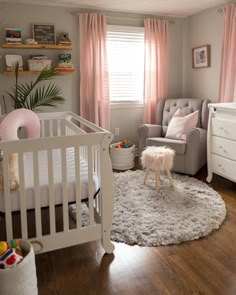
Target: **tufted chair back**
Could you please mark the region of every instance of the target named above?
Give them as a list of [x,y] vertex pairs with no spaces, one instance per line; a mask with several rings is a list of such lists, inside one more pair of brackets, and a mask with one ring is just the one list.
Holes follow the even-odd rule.
[[199,110],[199,116],[198,120],[197,127],[205,129],[207,129],[208,119],[208,106],[209,100],[189,98],[178,98],[176,99],[162,99],[158,104],[156,114],[156,124],[158,125],[162,125],[162,136],[166,135],[167,128],[170,121],[172,117],[178,108],[182,110],[185,115],[187,115],[198,110]]

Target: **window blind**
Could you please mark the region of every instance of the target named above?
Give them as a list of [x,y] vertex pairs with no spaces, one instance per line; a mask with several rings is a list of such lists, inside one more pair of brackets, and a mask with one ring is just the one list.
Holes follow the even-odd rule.
[[109,80],[110,100],[113,102],[143,102],[144,82],[144,28],[139,27],[117,26],[109,25],[107,28],[107,44],[108,64]]

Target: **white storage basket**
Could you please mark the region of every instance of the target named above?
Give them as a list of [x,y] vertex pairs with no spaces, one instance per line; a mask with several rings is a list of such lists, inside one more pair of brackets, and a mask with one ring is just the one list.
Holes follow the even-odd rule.
[[37,295],[38,293],[37,282],[35,262],[35,257],[34,250],[32,246],[29,242],[24,240],[20,240],[20,246],[23,250],[23,251],[27,253],[23,260],[17,265],[13,268],[10,269],[0,270],[0,295]]
[[112,168],[118,170],[126,170],[130,169],[134,167],[135,149],[135,145],[132,146],[128,148],[115,148],[114,146],[120,143],[115,143],[111,145],[110,146],[110,153],[112,165]]
[[31,59],[33,60],[28,60],[28,65],[29,71],[41,71],[46,67],[51,68],[51,60],[35,60]]

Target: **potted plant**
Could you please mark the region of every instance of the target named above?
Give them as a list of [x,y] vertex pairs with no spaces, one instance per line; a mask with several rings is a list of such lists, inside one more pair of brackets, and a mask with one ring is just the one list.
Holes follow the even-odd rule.
[[[55,67],[48,68],[48,67],[44,68],[39,74],[35,81],[31,81],[30,83],[24,82],[26,83],[19,83],[18,74],[19,76],[19,64],[17,63],[15,67],[15,84],[7,94],[12,106],[14,109],[23,108],[29,109],[35,111],[40,111],[42,107],[46,106],[51,107],[56,107],[61,104],[66,100],[61,95],[62,91],[59,86],[53,83],[49,83],[48,85],[42,84],[42,82],[50,80],[61,74],[55,70]],[[7,113],[6,103],[5,101],[5,97],[3,97],[5,112]]]

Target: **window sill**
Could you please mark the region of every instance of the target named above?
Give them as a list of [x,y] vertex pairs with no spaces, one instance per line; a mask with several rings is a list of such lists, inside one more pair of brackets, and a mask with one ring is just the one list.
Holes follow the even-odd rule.
[[110,108],[113,109],[119,109],[134,108],[141,108],[145,107],[143,105],[143,103],[110,103]]

